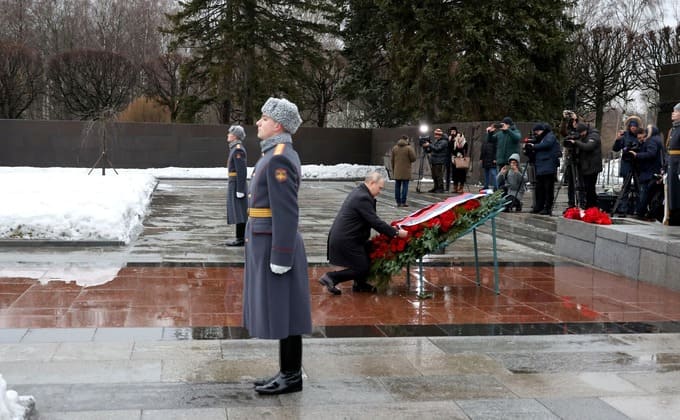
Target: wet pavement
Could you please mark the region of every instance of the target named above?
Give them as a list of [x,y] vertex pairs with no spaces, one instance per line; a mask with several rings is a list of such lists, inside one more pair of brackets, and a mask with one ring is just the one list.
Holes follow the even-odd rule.
[[[141,236],[130,245],[3,246],[0,256],[0,370],[11,388],[37,399],[38,418],[60,419],[249,418],[562,418],[567,419],[678,418],[680,394],[680,293],[571,262],[517,243],[511,238],[498,237],[500,295],[492,291],[491,241],[488,234],[478,233],[481,286],[477,286],[471,235],[464,237],[439,254],[426,257],[422,287],[432,297],[420,300],[416,295],[417,281],[407,287],[404,275],[396,277],[386,294],[353,293],[347,284],[341,296],[332,296],[315,281],[326,270],[325,241],[331,221],[354,182],[305,181],[300,192],[302,231],[310,262],[314,333],[305,340],[303,366],[306,376],[304,393],[263,399],[254,393],[248,381],[276,371],[276,342],[249,339],[240,325],[243,249],[222,246],[234,231],[224,223],[224,181],[196,180],[160,180]],[[379,199],[378,213],[390,221],[442,197],[411,192],[408,209],[395,208],[389,188]]]

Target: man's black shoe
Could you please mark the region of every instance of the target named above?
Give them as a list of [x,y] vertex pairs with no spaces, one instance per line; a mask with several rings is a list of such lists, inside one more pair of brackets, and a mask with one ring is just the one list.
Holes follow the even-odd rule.
[[257,379],[253,381],[254,386],[262,386],[267,384],[277,379],[277,378],[280,374],[280,372],[278,373],[272,377],[268,378],[263,378]]
[[245,243],[244,239],[238,238],[231,241],[227,241],[225,244],[226,246],[235,247],[239,247],[244,246]]
[[437,190],[433,188],[433,189],[426,191],[429,193],[435,193],[436,191]]
[[264,395],[275,395],[284,394],[302,391],[302,375],[301,370],[297,372],[282,372],[274,378],[275,379],[263,385],[255,387],[255,391]]
[[353,285],[352,290],[355,292],[366,292],[373,293],[377,292],[377,289],[373,286],[367,283],[361,283]]
[[325,274],[320,278],[319,278],[318,282],[326,287],[328,291],[334,295],[339,295],[342,293],[340,289],[338,289],[332,279],[326,274]]
[[540,215],[545,215],[552,216],[552,215],[551,211],[545,209],[539,212]]

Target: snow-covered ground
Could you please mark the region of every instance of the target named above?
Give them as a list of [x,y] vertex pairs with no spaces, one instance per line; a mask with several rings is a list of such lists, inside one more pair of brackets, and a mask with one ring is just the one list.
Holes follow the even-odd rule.
[[[118,169],[118,176],[109,168],[106,176],[101,176],[101,170],[97,169],[88,176],[89,168],[56,168],[0,167],[0,196],[2,200],[0,207],[0,239],[83,240],[97,240],[129,242],[141,231],[142,222],[158,178],[225,178],[226,168],[184,168]],[[362,178],[370,171],[382,167],[362,165],[341,164],[328,166],[320,165],[303,165],[302,171],[304,179],[339,179]]]

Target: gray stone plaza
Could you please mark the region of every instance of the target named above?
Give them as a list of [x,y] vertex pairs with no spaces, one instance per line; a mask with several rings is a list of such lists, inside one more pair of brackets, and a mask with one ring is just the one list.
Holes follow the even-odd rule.
[[[680,326],[675,318],[676,332],[631,334],[614,331],[597,334],[453,336],[418,334],[381,337],[305,338],[303,354],[304,389],[301,393],[271,397],[257,396],[250,381],[277,371],[277,349],[275,341],[232,338],[229,328],[158,326],[127,328],[0,328],[0,370],[12,390],[36,397],[35,419],[88,419],[349,419],[437,418],[446,419],[680,419]],[[70,266],[73,270],[106,262],[128,266],[241,265],[243,248],[224,248],[223,241],[234,233],[224,222],[223,181],[193,180],[160,180],[141,236],[129,246],[66,246],[57,243],[30,247],[5,243],[0,258],[1,265],[47,272],[56,267]],[[311,265],[326,265],[325,244],[327,231],[340,204],[356,182],[304,181],[300,194],[302,216],[300,226]],[[500,264],[577,264],[554,254],[547,246],[542,252],[501,231],[496,239]],[[410,209],[396,208],[389,188],[378,198],[378,214],[388,221],[440,199],[435,195],[410,192]],[[470,234],[448,247],[444,253],[427,257],[428,264],[468,264],[474,259]],[[492,240],[487,227],[478,234],[480,261],[488,265],[492,258]]]

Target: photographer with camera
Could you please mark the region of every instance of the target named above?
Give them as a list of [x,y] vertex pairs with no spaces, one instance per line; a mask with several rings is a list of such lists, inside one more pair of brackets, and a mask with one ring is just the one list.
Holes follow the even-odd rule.
[[494,123],[486,128],[487,133],[486,140],[496,144],[496,164],[499,171],[505,166],[509,164],[509,157],[514,154],[519,154],[520,150],[519,144],[521,139],[521,134],[510,117],[504,117],[500,123]]
[[430,138],[421,138],[421,145],[426,153],[430,153],[430,159],[431,171],[434,184],[433,188],[427,192],[434,193],[444,193],[444,171],[447,159],[449,159],[448,144],[448,139],[443,135],[443,131],[438,128],[434,130],[434,139],[430,142]]
[[[634,115],[627,118],[624,123],[626,129],[619,132],[612,149],[615,152],[622,151],[619,167],[619,176],[625,179],[634,171],[636,171],[632,156],[629,152],[631,151],[638,152],[640,145],[637,136],[638,132],[642,129],[642,123],[639,117]],[[640,186],[633,181],[624,186],[621,191],[618,208],[614,209],[618,216],[625,217],[627,213],[633,213],[637,205],[635,197],[631,197],[633,191],[639,190]],[[633,180],[638,177],[636,172]]]
[[534,137],[527,140],[525,148],[534,152],[536,176],[535,205],[531,212],[543,215],[552,215],[552,209],[554,201],[554,184],[561,154],[560,146],[548,123],[537,123],[532,129]]
[[585,201],[584,208],[597,207],[597,203],[596,184],[598,175],[602,170],[602,161],[601,138],[598,130],[582,123],[578,123],[575,127],[575,130],[578,134],[578,138],[567,137],[564,141],[565,147],[571,148],[577,150],[578,157],[576,170],[582,183],[578,188],[585,190]]
[[636,216],[643,219],[649,218],[648,211],[648,207],[651,196],[649,191],[658,183],[655,174],[661,174],[664,157],[663,145],[658,128],[650,124],[647,128],[645,135],[639,137],[641,145],[637,151],[633,150],[629,152],[632,156],[634,160],[633,168],[637,164],[638,176],[640,193],[638,203],[636,210]]
[[[576,172],[578,155],[578,149],[571,147],[565,145],[563,153],[564,159],[563,184],[567,185],[568,204],[568,208],[572,208],[577,206],[576,195],[578,176]],[[579,139],[579,134],[575,129],[579,122],[579,118],[576,113],[570,110],[564,110],[560,128],[560,135],[565,139]]]

